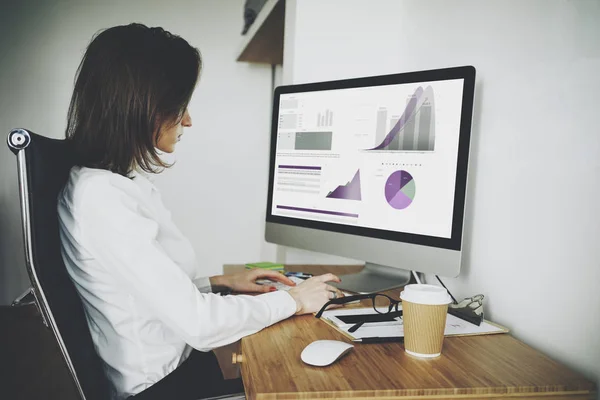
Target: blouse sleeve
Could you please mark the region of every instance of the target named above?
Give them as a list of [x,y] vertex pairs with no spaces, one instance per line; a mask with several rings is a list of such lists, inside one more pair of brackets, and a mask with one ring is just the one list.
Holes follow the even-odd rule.
[[93,255],[106,270],[113,276],[119,284],[147,309],[191,346],[204,351],[234,342],[245,336],[255,333],[268,326],[293,315],[296,310],[295,300],[286,292],[280,291],[254,296],[220,296],[197,288],[210,288],[210,282],[199,280],[196,284],[170,259],[157,241],[159,226],[136,200],[112,185],[101,187],[90,187],[85,191],[83,204],[87,205],[79,215],[83,237]]

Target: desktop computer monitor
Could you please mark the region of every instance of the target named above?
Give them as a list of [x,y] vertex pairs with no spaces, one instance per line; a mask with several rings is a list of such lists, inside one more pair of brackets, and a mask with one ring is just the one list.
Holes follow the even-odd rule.
[[352,292],[367,293],[390,289],[407,283],[412,271],[448,276],[458,276],[460,268],[470,135],[474,92],[475,70],[472,66],[277,87],[274,94],[269,179],[265,235],[267,242],[366,261],[366,267],[358,274],[344,276],[338,287]]

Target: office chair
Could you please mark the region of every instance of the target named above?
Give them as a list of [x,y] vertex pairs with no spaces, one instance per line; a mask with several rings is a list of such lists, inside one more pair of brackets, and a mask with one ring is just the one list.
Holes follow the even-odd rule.
[[[14,305],[24,304],[28,298],[32,298],[39,311],[45,325],[52,329],[65,361],[80,395],[83,400],[105,400],[110,398],[111,385],[103,370],[102,362],[95,349],[89,330],[83,305],[78,293],[68,274],[62,258],[57,207],[58,195],[66,183],[71,169],[74,164],[74,155],[67,140],[51,139],[24,129],[12,129],[7,138],[8,146],[17,157],[18,177],[26,262],[26,266],[32,286],[25,293],[15,300]],[[218,398],[243,398],[243,393],[233,393]],[[137,396],[141,399],[151,399],[142,392]]]
[[[104,372],[101,360],[95,350],[88,327],[83,305],[74,285],[69,277],[61,255],[57,207],[57,198],[68,178],[71,167],[74,165],[73,156],[67,141],[47,138],[24,129],[14,129],[9,134],[7,140],[9,148],[17,157],[18,177],[26,262],[26,266],[32,287],[25,293],[32,296],[46,326],[52,329],[61,351],[81,398],[85,400],[105,400],[110,398],[111,385]],[[25,299],[24,295],[16,300],[17,304]]]

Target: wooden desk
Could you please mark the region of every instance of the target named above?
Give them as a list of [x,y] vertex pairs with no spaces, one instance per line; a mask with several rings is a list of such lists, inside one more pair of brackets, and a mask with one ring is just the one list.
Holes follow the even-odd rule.
[[[311,314],[288,319],[242,340],[241,351],[243,357],[241,372],[248,399],[302,399],[325,398],[348,399],[370,398],[389,399],[440,399],[513,398],[540,399],[595,399],[595,384],[507,334],[465,337],[446,337],[441,357],[431,360],[417,359],[405,354],[403,344],[395,343],[371,345],[356,344],[353,351],[336,363],[323,368],[308,366],[301,361],[300,354],[304,347],[316,340],[329,339],[350,342],[347,338]],[[317,274],[329,271],[342,275],[339,269],[331,269],[324,266],[287,266],[286,270],[311,272]],[[356,272],[361,267],[346,267],[343,272]],[[226,266],[226,273],[244,267]],[[399,299],[399,289],[387,293]]]

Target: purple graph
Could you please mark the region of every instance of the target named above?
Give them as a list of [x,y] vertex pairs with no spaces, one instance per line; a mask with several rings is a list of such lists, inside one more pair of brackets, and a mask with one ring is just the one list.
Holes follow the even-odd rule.
[[331,191],[326,197],[329,198],[333,198],[349,200],[355,200],[360,201],[361,199],[360,174],[360,170],[357,170],[352,180],[345,185],[338,186],[335,190]]
[[[424,89],[419,86],[412,95],[408,97],[404,111],[400,117],[392,118],[390,122],[390,130],[378,145],[367,150],[415,151],[433,151],[435,144],[435,136],[434,93],[431,85]],[[377,136],[376,140],[381,140],[385,131],[387,112],[386,108],[382,108],[378,111],[377,132]]]
[[403,170],[399,170],[392,173],[387,179],[385,187],[385,196],[389,205],[395,209],[401,210],[407,208],[413,201],[415,196],[416,190],[415,182],[411,174]]

